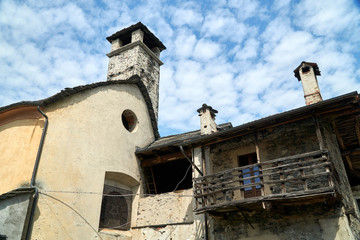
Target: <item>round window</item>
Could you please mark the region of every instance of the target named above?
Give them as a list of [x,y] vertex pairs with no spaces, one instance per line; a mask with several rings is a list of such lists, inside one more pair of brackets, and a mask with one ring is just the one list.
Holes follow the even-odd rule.
[[136,128],[137,124],[138,121],[136,116],[135,113],[130,110],[126,109],[122,114],[122,122],[124,126],[129,132],[133,132]]

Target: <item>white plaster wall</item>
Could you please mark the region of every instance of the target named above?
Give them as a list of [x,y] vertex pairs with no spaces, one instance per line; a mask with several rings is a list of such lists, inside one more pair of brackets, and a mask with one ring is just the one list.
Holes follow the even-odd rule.
[[[139,165],[134,153],[137,146],[142,148],[154,140],[153,132],[146,105],[141,93],[135,84],[121,84],[101,87],[73,95],[46,108],[45,112],[49,118],[49,125],[37,177],[37,185],[40,189],[40,196],[35,221],[32,239],[101,239],[98,230],[105,171],[121,172],[130,176],[140,183]],[[136,131],[131,133],[126,130],[122,124],[121,115],[125,109],[130,109],[137,115],[138,125]]]

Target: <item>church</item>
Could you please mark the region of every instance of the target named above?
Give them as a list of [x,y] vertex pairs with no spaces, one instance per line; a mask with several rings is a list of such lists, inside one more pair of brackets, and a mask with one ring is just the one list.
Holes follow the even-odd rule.
[[66,89],[43,100],[19,102],[0,108],[0,235],[0,239],[175,239],[360,239],[360,152],[359,93],[353,92],[323,101],[317,81],[320,71],[317,63],[303,62],[294,70],[295,77],[303,85],[305,106],[236,126],[230,123],[216,124],[215,119],[218,111],[207,105],[194,106],[200,117],[200,130],[169,136],[160,137],[158,130],[159,80],[161,62],[160,53],[167,48],[146,26],[140,22],[107,37],[111,47],[106,81]]

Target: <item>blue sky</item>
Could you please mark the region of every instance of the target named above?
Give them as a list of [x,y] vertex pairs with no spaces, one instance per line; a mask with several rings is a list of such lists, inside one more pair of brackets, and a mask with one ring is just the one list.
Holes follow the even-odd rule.
[[161,136],[199,129],[199,118],[196,111],[204,102],[218,110],[217,123],[230,122],[236,125],[305,105],[301,85],[293,75],[293,70],[303,61],[317,62],[322,74],[318,79],[323,98],[326,99],[360,89],[360,1],[343,0],[325,1],[304,0],[300,1],[253,1],[249,0],[183,1],[93,1],[89,0],[71,1],[56,0],[52,1],[29,0],[24,1],[0,0],[0,106],[24,100],[39,100],[55,94],[64,88],[106,80],[106,75],[108,60],[105,54],[110,51],[110,45],[105,38],[115,32],[141,20],[167,47],[160,57],[164,64],[161,68],[159,127]]

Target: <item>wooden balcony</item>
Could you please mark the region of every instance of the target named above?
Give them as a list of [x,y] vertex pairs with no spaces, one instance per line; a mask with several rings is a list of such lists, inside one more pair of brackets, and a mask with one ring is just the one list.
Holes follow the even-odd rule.
[[335,193],[332,164],[329,160],[329,155],[326,149],[302,154],[285,157],[232,169],[201,177],[194,179],[194,194],[196,205],[194,211],[200,213],[210,211],[228,211],[243,207],[249,208],[254,207],[264,207],[269,206],[269,203],[304,204],[308,202],[324,201],[324,197],[334,198]]

